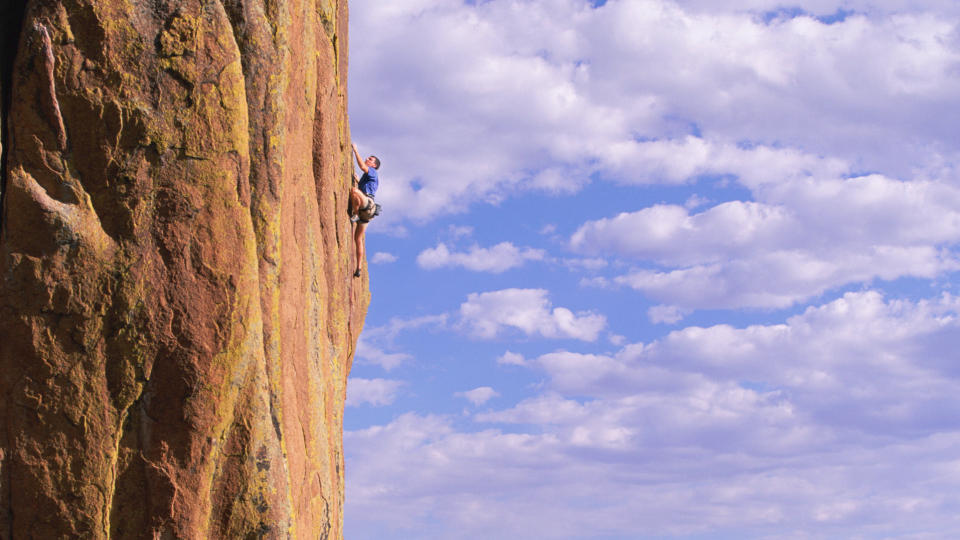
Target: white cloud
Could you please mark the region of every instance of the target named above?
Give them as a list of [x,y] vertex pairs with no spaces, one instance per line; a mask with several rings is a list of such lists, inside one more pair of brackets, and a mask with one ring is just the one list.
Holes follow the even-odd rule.
[[479,387],[469,391],[455,393],[455,397],[462,397],[466,399],[476,406],[482,405],[491,399],[500,395],[500,394],[490,387]]
[[659,400],[698,395],[737,395],[751,399],[764,399],[790,408],[799,420],[815,422],[822,429],[855,425],[863,433],[910,435],[925,425],[929,431],[948,421],[947,412],[958,408],[950,396],[960,388],[960,371],[952,365],[952,343],[960,337],[960,299],[949,296],[915,302],[885,301],[878,292],[850,293],[821,307],[813,307],[779,325],[758,325],[740,329],[719,325],[707,328],[691,327],[673,332],[651,344],[629,346],[616,356],[582,354],[559,351],[542,356],[535,362],[549,374],[552,388],[564,394],[612,399],[645,394],[660,395]]
[[[483,537],[561,538],[661,536],[701,536],[746,538],[815,537],[944,537],[960,533],[952,512],[960,482],[960,424],[955,396],[960,390],[960,372],[954,360],[960,333],[960,301],[950,295],[919,301],[885,300],[876,292],[852,293],[777,324],[744,327],[685,328],[648,344],[629,345],[613,356],[557,351],[530,361],[547,376],[541,393],[506,409],[475,415],[485,430],[460,432],[449,419],[407,414],[386,425],[345,433],[347,451],[348,529],[361,539],[399,535],[408,538]],[[491,427],[510,426],[510,433]]]
[[[959,14],[960,10],[956,4],[947,0],[887,0],[880,2],[869,0],[806,0],[797,6],[785,9],[783,1],[777,0],[740,0],[735,5],[718,3],[711,0],[677,0],[677,4],[688,10],[716,13],[737,12],[777,15],[778,20],[798,16],[830,17],[846,11],[850,16],[857,13],[878,16],[883,15],[934,11],[943,14]],[[802,11],[795,13],[801,6]]]
[[847,173],[851,166],[843,160],[835,158],[824,158],[795,149],[758,145],[746,148],[734,143],[710,140],[689,135],[680,138],[643,141],[630,141],[618,144],[609,151],[610,170],[617,173],[620,183],[637,184],[667,183],[672,184],[690,183],[703,175],[735,175],[740,183],[752,188],[757,188],[814,174],[818,176],[837,176]]
[[378,252],[373,255],[372,262],[376,264],[392,263],[398,260],[396,256],[390,253],[384,252]]
[[685,314],[685,312],[676,306],[664,305],[659,305],[649,308],[647,312],[649,318],[654,323],[674,324],[682,320]]
[[676,205],[659,205],[583,224],[571,237],[571,247],[589,254],[608,254],[651,260],[668,269],[638,269],[614,280],[641,291],[659,301],[689,309],[701,307],[785,307],[841,285],[878,279],[891,280],[906,276],[932,278],[957,269],[960,263],[948,248],[960,241],[960,189],[938,182],[902,182],[876,175],[845,179],[800,179],[764,188],[761,202],[726,201],[696,214]]
[[891,280],[903,276],[933,278],[942,273],[957,268],[957,262],[951,254],[931,248],[888,248],[878,247],[865,254],[837,254],[834,260],[819,259],[812,254],[799,251],[779,251],[761,254],[748,260],[737,260],[724,264],[700,265],[666,272],[639,270],[615,279],[617,283],[642,291],[651,298],[687,309],[704,308],[728,308],[751,307],[784,308],[830,289],[847,283],[866,282],[876,278]]
[[402,352],[387,352],[395,348],[394,341],[401,333],[425,327],[432,330],[443,329],[446,325],[448,317],[445,313],[438,315],[429,315],[406,319],[395,317],[391,319],[386,325],[366,328],[357,343],[356,358],[364,363],[378,365],[389,371],[412,359],[412,355]]
[[[480,201],[496,202],[520,190],[535,189],[559,193],[577,189],[596,173],[622,183],[684,183],[701,174],[733,174],[747,186],[765,185],[805,175],[824,176],[871,169],[898,178],[930,175],[955,179],[960,149],[952,135],[960,117],[960,41],[957,36],[956,6],[949,2],[806,2],[803,7],[815,15],[833,14],[842,8],[859,11],[831,25],[808,16],[762,16],[765,10],[780,9],[776,1],[754,0],[736,5],[658,0],[619,0],[595,8],[587,1],[529,2],[518,17],[516,4],[503,0],[475,3],[424,1],[400,8],[364,0],[353,6],[351,35],[364,37],[351,43],[351,115],[353,132],[384,156],[384,181],[378,198],[395,211],[380,219],[430,220]],[[390,91],[368,81],[390,80]]]
[[511,351],[507,351],[496,360],[498,364],[525,366],[526,365],[526,361],[523,355]]
[[378,365],[388,371],[393,369],[405,362],[412,359],[412,356],[406,353],[388,353],[377,347],[368,343],[367,339],[362,337],[357,342],[356,358],[365,363]]
[[732,258],[743,252],[775,249],[799,225],[788,210],[779,206],[748,202],[732,201],[715,206],[701,213],[692,215],[681,206],[659,205],[630,213],[622,213],[613,218],[588,222],[580,227],[571,238],[571,246],[577,250],[593,254],[609,253],[656,261],[662,264],[675,265],[706,263]]
[[569,338],[587,341],[595,341],[606,325],[605,316],[591,312],[575,312],[563,307],[552,308],[547,291],[542,289],[506,289],[482,293],[471,293],[460,307],[460,322],[475,336],[482,338],[493,338],[506,328],[512,328],[520,331],[529,336],[540,336],[548,338]]
[[[775,0],[609,0],[598,8],[585,0],[540,2],[424,0],[393,2],[351,1],[351,130],[385,160],[379,201],[389,207],[381,231],[428,221],[527,192],[565,195],[595,181],[620,184],[581,193],[577,215],[597,216],[595,208],[625,210],[624,214],[582,224],[569,244],[587,260],[547,259],[591,272],[580,283],[635,288],[655,304],[638,301],[626,321],[553,305],[545,289],[511,289],[470,295],[457,312],[366,328],[357,358],[398,355],[394,338],[412,329],[459,329],[481,338],[572,338],[577,350],[506,351],[496,363],[525,366],[523,370],[488,368],[510,376],[511,397],[522,386],[529,394],[470,417],[402,413],[383,425],[346,432],[347,537],[363,538],[947,538],[960,537],[955,510],[960,489],[960,370],[955,359],[960,336],[960,303],[954,295],[903,301],[871,291],[851,293],[771,323],[769,311],[702,313],[703,321],[768,320],[764,324],[691,326],[666,333],[643,320],[676,324],[696,308],[791,307],[828,291],[884,287],[912,298],[926,287],[955,291],[960,195],[960,4],[952,0],[806,0],[795,10]],[[430,255],[447,266],[494,265],[476,254],[496,247],[469,246],[472,230],[447,227]],[[572,224],[551,197],[529,198],[542,206],[522,223],[543,242],[557,242]],[[437,375],[424,382],[446,399],[463,386]],[[605,315],[626,308],[601,290]],[[522,256],[494,256],[482,253],[502,265],[526,263]],[[474,276],[502,287],[503,276]],[[622,194],[617,206],[596,197]],[[469,222],[490,227],[479,214]]]
[[392,404],[395,401],[398,390],[404,385],[404,381],[381,379],[368,379],[353,377],[348,378],[346,406],[357,406],[365,404],[369,404],[375,406],[383,406]]
[[[751,459],[733,447],[716,450],[678,447],[667,451],[621,452],[618,446],[626,434],[597,425],[561,442],[551,433],[539,435],[509,434],[494,430],[460,434],[444,419],[406,415],[382,427],[344,434],[350,447],[369,447],[355,466],[348,461],[346,526],[354,538],[525,538],[536,539],[657,536],[737,538],[914,537],[920,532],[931,531],[930,539],[960,533],[949,512],[958,483],[955,461],[950,454],[960,449],[960,437],[951,434],[902,443],[852,447],[837,453]],[[588,462],[576,442],[607,445],[603,460]],[[855,515],[848,514],[853,502],[858,510]]]
[[445,314],[427,315],[406,319],[398,317],[391,318],[387,324],[382,326],[365,328],[363,334],[364,338],[390,343],[400,334],[407,331],[425,327],[431,329],[441,329],[445,327],[447,322],[448,316]]
[[692,214],[682,206],[660,205],[583,224],[571,237],[571,247],[589,253],[612,253],[654,260],[663,264],[677,265],[709,263],[759,251],[782,249],[826,250],[836,246],[849,251],[880,245],[899,246],[934,245],[960,241],[960,190],[948,184],[929,182],[902,182],[875,175],[842,180],[809,178],[781,184],[763,191],[758,202],[729,201]]
[[430,269],[459,266],[473,271],[482,272],[501,273],[510,269],[520,267],[527,261],[543,260],[546,254],[543,250],[527,248],[519,248],[508,242],[502,242],[489,248],[482,248],[476,245],[472,246],[468,252],[459,252],[451,251],[445,243],[440,243],[434,248],[429,248],[420,253],[417,258],[417,263],[421,268]]
[[689,210],[700,207],[704,206],[713,202],[709,199],[699,196],[701,195],[694,194],[689,197],[684,203],[684,207]]

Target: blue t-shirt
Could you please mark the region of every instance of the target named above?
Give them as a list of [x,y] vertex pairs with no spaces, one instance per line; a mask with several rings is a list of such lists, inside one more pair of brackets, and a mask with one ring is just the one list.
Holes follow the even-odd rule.
[[358,184],[359,189],[369,196],[373,197],[378,188],[379,181],[377,171],[374,167],[369,167],[367,172],[363,174]]

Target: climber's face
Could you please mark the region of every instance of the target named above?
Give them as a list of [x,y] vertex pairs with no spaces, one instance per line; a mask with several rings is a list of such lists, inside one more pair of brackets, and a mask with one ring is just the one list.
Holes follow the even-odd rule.
[[370,156],[365,160],[365,164],[369,167],[377,168],[377,162],[375,157],[374,156]]

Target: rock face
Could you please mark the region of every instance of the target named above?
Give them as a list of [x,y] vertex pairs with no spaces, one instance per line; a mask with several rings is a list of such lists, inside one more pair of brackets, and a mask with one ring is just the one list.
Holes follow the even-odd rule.
[[355,279],[351,232],[346,206],[352,168],[346,110],[347,0],[12,0],[0,20],[0,39],[16,44],[3,52],[2,225],[0,232],[0,538],[341,538],[343,490],[342,420],[347,374],[369,301],[366,278]]

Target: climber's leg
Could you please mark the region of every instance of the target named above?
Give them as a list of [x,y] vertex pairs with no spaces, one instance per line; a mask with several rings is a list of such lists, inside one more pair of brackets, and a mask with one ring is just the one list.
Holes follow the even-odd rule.
[[360,209],[365,208],[369,202],[369,198],[361,191],[355,187],[351,189],[350,202],[351,206],[350,211],[350,215],[356,215]]
[[368,223],[358,222],[355,229],[354,234],[356,253],[356,267],[354,276],[359,278],[365,254],[365,230]]

